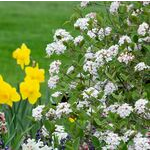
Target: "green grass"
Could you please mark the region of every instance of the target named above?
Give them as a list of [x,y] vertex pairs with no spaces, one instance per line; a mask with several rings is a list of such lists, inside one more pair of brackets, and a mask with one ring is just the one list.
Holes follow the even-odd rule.
[[[46,56],[45,49],[46,45],[52,41],[53,34],[53,30],[59,28],[63,28],[63,23],[70,18],[71,14],[73,13],[73,9],[77,2],[0,2],[0,39],[0,74],[5,78],[3,79],[15,86],[21,81],[23,80],[23,74],[20,66],[16,65],[16,61],[12,57],[12,52],[23,43],[26,43],[31,50],[31,54],[34,59],[39,62],[39,66],[47,71],[49,64],[50,60],[45,59],[45,54]],[[42,86],[46,87],[46,83]],[[43,92],[46,90],[42,90]]]

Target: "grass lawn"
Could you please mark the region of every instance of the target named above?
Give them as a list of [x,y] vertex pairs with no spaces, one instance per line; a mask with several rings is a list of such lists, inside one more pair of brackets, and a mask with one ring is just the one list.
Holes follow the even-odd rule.
[[[28,47],[32,50],[32,57],[38,62],[40,67],[45,69],[47,74],[46,79],[48,79],[48,68],[50,63],[50,59],[45,59],[45,54],[46,56],[45,49],[46,45],[52,41],[53,34],[53,30],[60,28],[64,28],[67,26],[63,26],[64,22],[68,20],[74,11],[73,8],[80,2],[0,2],[0,59],[0,74],[5,78],[3,79],[15,86],[23,80],[23,72],[20,67],[16,64],[16,60],[12,59],[12,52],[17,48],[23,43],[26,43]],[[46,90],[46,83],[42,85],[42,95],[45,95]],[[99,5],[96,9],[100,9]]]

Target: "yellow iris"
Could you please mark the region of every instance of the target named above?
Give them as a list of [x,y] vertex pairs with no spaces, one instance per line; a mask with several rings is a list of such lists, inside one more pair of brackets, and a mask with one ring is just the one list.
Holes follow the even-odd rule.
[[29,103],[34,104],[35,104],[39,97],[41,97],[41,93],[39,92],[40,88],[40,87],[39,83],[35,80],[32,80],[28,78],[29,79],[27,79],[23,82],[20,84],[20,90],[22,97],[23,101],[24,100],[28,98]]
[[38,81],[40,84],[40,82],[44,82],[44,73],[45,73],[44,69],[39,69],[38,65],[37,63],[36,67],[26,67],[25,70],[26,75],[25,80],[28,80],[29,79]]
[[15,88],[11,87],[11,85],[10,85],[4,81],[3,80],[2,76],[0,74],[0,104],[6,104],[12,107],[14,101],[15,102],[16,102],[20,100],[20,96],[17,92]]
[[30,48],[29,50],[25,44],[22,44],[21,48],[17,48],[13,53],[13,58],[17,60],[17,64],[19,64],[20,65],[22,69],[24,69],[24,65],[29,65],[30,61]]

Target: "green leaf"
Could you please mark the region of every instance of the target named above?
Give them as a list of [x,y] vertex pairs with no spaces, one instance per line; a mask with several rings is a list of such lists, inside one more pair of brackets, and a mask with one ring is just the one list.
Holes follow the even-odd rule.
[[72,150],[78,150],[79,148],[80,142],[80,138],[76,138],[74,142],[73,143],[73,147],[74,149]]

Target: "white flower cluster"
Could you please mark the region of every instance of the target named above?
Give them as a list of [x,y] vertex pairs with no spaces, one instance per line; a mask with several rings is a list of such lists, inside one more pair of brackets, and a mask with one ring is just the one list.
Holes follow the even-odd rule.
[[105,97],[107,95],[113,94],[112,93],[118,89],[117,85],[116,85],[113,83],[109,81],[105,86],[104,89],[104,93]]
[[125,103],[121,105],[118,104],[118,103],[114,103],[116,104],[110,105],[110,106],[105,108],[104,111],[104,112],[107,116],[108,112],[117,113],[121,118],[125,118],[129,116],[131,113],[132,111],[133,113],[133,109],[132,106],[128,105],[130,104]]
[[48,109],[50,110],[45,114],[47,120],[49,120],[51,118],[55,118],[56,117],[55,110],[52,108]]
[[78,36],[74,39],[74,42],[75,46],[79,45],[84,39],[84,37],[80,35]]
[[149,150],[150,146],[149,139],[145,137],[143,137],[141,133],[139,133],[134,137],[133,142],[134,140],[134,149],[137,150]]
[[62,95],[62,93],[58,91],[56,91],[56,92],[51,95],[51,96],[57,98],[55,97],[60,97],[58,96]]
[[60,125],[55,125],[55,130],[52,135],[53,135],[53,136],[58,138],[58,142],[60,143],[62,139],[63,140],[66,139],[68,135],[69,134],[64,131],[64,127]]
[[41,141],[36,142],[35,139],[29,139],[31,138],[27,139],[27,143],[23,143],[22,146],[22,150],[55,150],[51,147],[46,146],[48,145],[43,145],[45,144]]
[[99,66],[101,66],[106,62],[112,61],[113,58],[118,54],[118,50],[119,46],[117,45],[112,45],[112,46],[107,49],[108,50],[104,49],[100,49],[102,50],[96,52],[95,57],[95,62],[98,63]]
[[147,65],[143,62],[138,63],[135,67],[134,66],[135,71],[142,71],[150,68],[150,66]]
[[89,88],[84,90],[82,94],[83,95],[83,99],[88,99],[92,97],[97,98],[99,93],[99,91],[98,91],[94,88],[93,87],[89,87]]
[[79,101],[77,104],[77,109],[80,110],[82,108],[87,107],[85,108],[89,107],[89,102],[86,100],[82,101]]
[[59,76],[57,74],[59,73],[61,62],[58,60],[54,61],[50,64],[49,75],[50,73],[50,79],[48,81],[48,86],[50,89],[54,89],[55,88],[57,83],[59,80]]
[[143,1],[143,5],[146,6],[146,5],[150,5],[150,2],[148,1]]
[[106,146],[102,147],[103,150],[111,150],[109,149],[113,150],[116,150],[119,145],[121,141],[121,138],[117,135],[119,134],[114,133],[111,131],[106,131],[105,135],[104,133],[105,137],[104,135],[104,141],[106,142]]
[[49,132],[48,131],[45,127],[46,126],[42,126],[41,130],[42,134],[44,137],[48,137],[49,136]]
[[56,75],[51,77],[50,78],[48,81],[48,86],[51,90],[52,89],[56,88],[56,84],[57,84],[59,80],[59,77],[60,76]]
[[87,53],[85,55],[85,62],[83,66],[83,70],[86,72],[88,72],[93,75],[96,76],[97,76],[97,69],[105,64],[105,62],[113,61],[111,60],[118,54],[118,50],[119,46],[117,45],[113,45],[110,47],[106,50],[107,49],[102,49],[96,52],[95,54],[89,51],[87,51]]
[[96,38],[98,30],[97,28],[93,28],[92,30],[88,30],[87,35],[91,38],[93,39]]
[[89,3],[89,1],[82,1],[80,5],[82,8],[86,7]]
[[38,105],[37,107],[32,110],[32,116],[35,120],[36,121],[40,121],[42,119],[42,115],[43,107],[44,109],[45,105]]
[[92,61],[93,60],[88,60],[90,61],[86,61],[83,66],[83,70],[86,72],[88,72],[92,75],[97,75],[97,63]]
[[54,37],[54,41],[60,41],[67,42],[71,40],[73,40],[73,38],[70,34],[69,32],[68,32],[64,29],[57,29],[55,32],[53,39]]
[[61,62],[59,60],[55,60],[57,61],[54,61],[50,64],[49,73],[51,76],[55,74],[58,74],[60,69]]
[[120,46],[126,43],[128,43],[128,44],[132,42],[131,38],[129,36],[125,35],[124,35],[120,37],[119,42],[118,42]]
[[145,36],[147,32],[150,32],[149,29],[149,25],[145,22],[144,22],[140,25],[139,26],[139,27],[137,31],[138,34],[142,36]]
[[64,51],[68,48],[61,42],[63,41],[56,41],[58,42],[54,42],[47,45],[46,50],[47,55],[50,56],[55,53],[59,55],[63,53],[64,53]]
[[120,2],[119,1],[115,1],[111,3],[109,10],[111,14],[113,14],[118,13],[119,5],[120,7]]
[[101,28],[98,32],[98,37],[101,42],[103,40],[105,36],[109,36],[112,30],[112,28],[111,27],[107,27],[105,28]]
[[[90,12],[92,13],[88,13],[85,17],[90,19],[96,19],[96,13],[94,12]],[[95,21],[97,20],[93,20]]]
[[132,106],[128,105],[130,104],[125,103],[120,106],[119,107],[117,110],[117,114],[122,118],[128,117],[130,115],[133,110]]
[[124,142],[128,142],[130,138],[135,132],[134,130],[127,130],[121,138]]
[[89,20],[91,19],[87,18],[81,18],[77,19],[77,20],[74,25],[75,28],[79,28],[81,30],[87,30],[89,25]]
[[139,114],[145,113],[146,107],[147,103],[148,105],[148,100],[144,99],[138,99],[140,100],[136,101],[135,106],[135,111]]
[[57,107],[56,105],[56,109],[55,113],[57,118],[62,118],[60,117],[64,114],[67,115],[71,113],[72,111],[71,107],[70,109],[70,104],[66,102],[62,102],[64,103],[58,103]]
[[134,59],[134,55],[130,54],[132,53],[124,52],[126,53],[121,53],[119,57],[118,56],[118,61],[121,62],[125,63],[126,64],[127,64]]

